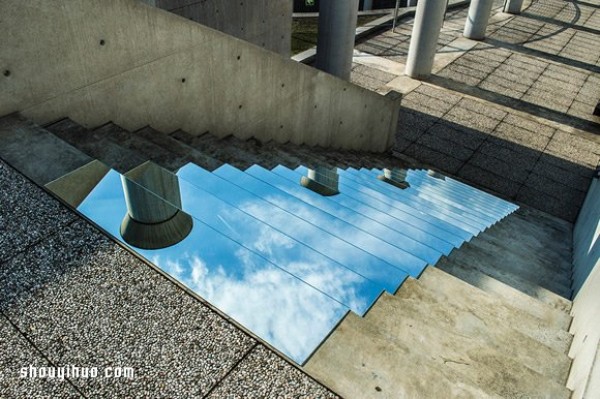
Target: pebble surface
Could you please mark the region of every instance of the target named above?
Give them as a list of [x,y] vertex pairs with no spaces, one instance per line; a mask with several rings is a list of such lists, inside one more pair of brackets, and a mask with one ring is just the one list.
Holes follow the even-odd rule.
[[[12,204],[20,203],[21,214],[31,218],[29,224],[12,231],[11,239],[0,241],[0,329],[3,339],[0,345],[0,397],[77,397],[80,393],[89,397],[143,398],[148,397],[188,398],[193,397],[240,397],[281,398],[337,397],[196,298],[190,295],[65,207],[0,161],[0,182],[5,189],[0,194],[0,226],[6,231],[5,221],[15,217]],[[49,361],[56,366],[96,367],[101,375],[107,367],[133,367],[135,378],[73,378],[68,381],[35,380],[25,383],[6,375],[30,364],[38,367],[47,366]],[[10,348],[23,346],[18,357]]]

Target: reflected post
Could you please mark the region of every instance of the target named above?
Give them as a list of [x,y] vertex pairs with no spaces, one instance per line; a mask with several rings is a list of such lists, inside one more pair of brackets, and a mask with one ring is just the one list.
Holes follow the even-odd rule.
[[120,230],[123,239],[129,244],[135,247],[145,249],[158,249],[168,247],[176,244],[183,240],[190,232],[193,225],[192,218],[181,210],[181,196],[177,177],[156,165],[147,162],[139,166],[122,176],[121,179],[127,207],[127,213],[122,222]]
[[385,182],[401,189],[405,189],[411,186],[406,180],[407,176],[407,169],[399,169],[397,168],[393,169],[389,169],[385,168],[387,169],[383,169],[383,174],[377,176],[377,179]]
[[339,177],[337,168],[319,166],[314,169],[308,169],[307,176],[303,176],[300,181],[301,185],[321,195],[328,196],[339,194]]

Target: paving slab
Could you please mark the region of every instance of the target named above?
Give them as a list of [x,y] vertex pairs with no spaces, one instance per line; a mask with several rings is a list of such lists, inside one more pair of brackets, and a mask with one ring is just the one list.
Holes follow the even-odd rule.
[[0,195],[0,262],[6,261],[20,252],[25,251],[30,247],[47,236],[55,233],[75,220],[75,216],[54,200],[50,199],[47,194],[1,160],[0,161],[0,186],[4,195]]
[[317,383],[304,373],[286,362],[261,345],[257,345],[231,372],[207,397],[212,399],[235,398],[261,399],[266,398],[288,398],[309,399],[313,398],[334,399],[339,398],[339,396]]
[[2,310],[51,361],[58,365],[77,365],[103,368],[111,366],[132,367],[136,373],[134,379],[115,379],[103,378],[73,381],[85,395],[96,397],[158,396],[181,397],[199,396],[205,393],[235,365],[254,344],[254,340],[203,304],[186,294],[182,290],[83,221],[79,221],[4,264],[0,276]]
[[[48,398],[75,399],[84,397],[72,384],[69,380],[57,378],[34,378],[29,375],[29,366],[35,367],[36,373],[39,368],[54,368],[54,364],[49,362],[47,358],[41,353],[14,328],[3,315],[0,315],[0,359],[0,397],[7,398]],[[25,379],[21,374],[22,368],[26,369]]]

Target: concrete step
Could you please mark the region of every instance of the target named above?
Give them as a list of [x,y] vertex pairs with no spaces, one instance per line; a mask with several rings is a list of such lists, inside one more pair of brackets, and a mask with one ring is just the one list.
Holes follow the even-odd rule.
[[485,321],[490,326],[498,325],[511,328],[533,339],[562,354],[567,354],[573,337],[569,332],[562,328],[557,328],[556,324],[535,316],[523,310],[516,308],[502,299],[492,295],[457,278],[437,268],[429,267],[419,276],[420,290],[400,290],[397,296],[409,298],[404,295],[411,295],[410,298],[431,302],[444,302],[462,311],[467,311]]
[[217,168],[224,163],[208,155],[203,153],[179,140],[176,139],[170,136],[159,132],[150,127],[146,127],[131,133],[157,145],[186,160],[186,163],[191,162],[211,171]]
[[[489,230],[482,236],[491,242],[507,247],[517,254],[525,256],[533,254],[541,261],[535,261],[546,270],[560,272],[567,278],[572,271],[572,224],[559,220],[546,220],[541,212],[522,207],[509,218],[505,219]],[[519,237],[519,246],[511,246],[517,233]],[[563,230],[563,226],[569,228]]]
[[119,126],[112,123],[108,123],[94,130],[93,132],[112,141],[121,147],[129,150],[135,153],[141,158],[151,161],[170,171],[175,171],[187,163],[186,159],[172,152],[167,149],[128,131]]
[[349,313],[331,335],[313,355],[302,369],[345,398],[377,399],[411,398],[420,399],[443,398],[480,399],[501,398],[484,387],[478,387],[466,381],[460,373],[437,358],[425,356],[401,340],[395,335],[390,336],[369,324],[355,314]]
[[504,265],[512,265],[511,269],[516,270],[519,276],[530,281],[534,284],[539,285],[564,297],[570,299],[572,293],[571,286],[571,270],[557,270],[547,265],[553,264],[543,254],[539,254],[525,250],[522,246],[522,242],[514,238],[510,241],[500,242],[488,239],[485,232],[469,243],[473,248],[491,255],[498,254],[502,254]]
[[363,321],[375,326],[379,330],[398,339],[425,356],[437,358],[453,367],[468,380],[499,395],[537,395],[550,398],[569,397],[565,384],[570,364],[570,359],[509,328],[501,328],[497,325],[487,326],[484,321],[469,312],[459,311],[445,303],[429,303],[403,299],[401,291],[416,289],[419,284],[416,280],[408,279],[399,291],[401,296],[383,295],[367,314]]
[[[510,368],[517,367],[514,363],[518,363],[560,384],[565,384],[570,366],[570,360],[566,354],[558,352],[507,325],[504,320],[494,315],[495,308],[474,312],[469,309],[463,309],[459,302],[467,301],[471,302],[476,299],[462,296],[440,302],[431,293],[432,287],[429,291],[420,280],[408,279],[393,297],[383,297],[369,312],[364,318],[382,326],[386,323],[393,329],[400,321],[406,325],[410,320],[424,327],[411,329],[410,333],[418,332],[421,337],[430,336],[428,349],[435,353],[442,354],[446,351],[448,356],[461,355],[466,359],[488,367],[487,358],[478,359],[480,349],[497,351],[497,354],[490,353],[492,364],[500,364]],[[388,303],[387,307],[377,306]],[[398,317],[398,321],[389,320]],[[443,331],[443,336],[436,336]]]
[[524,311],[545,321],[556,329],[568,330],[571,320],[569,313],[564,309],[559,309],[553,306],[524,293],[511,286],[485,274],[477,269],[457,263],[446,258],[442,258],[436,265],[436,267],[492,295],[502,299],[506,303],[516,308]]
[[91,157],[100,161],[121,173],[125,173],[135,167],[140,165],[147,160],[135,152],[114,142],[107,136],[102,134],[97,131],[91,131],[69,119],[64,119],[45,127],[51,132],[58,137],[77,148]]
[[170,134],[170,136],[211,157],[215,158],[224,163],[230,164],[240,169],[245,169],[256,163],[256,157],[253,155],[234,147],[224,145],[225,138],[219,138],[207,133],[200,136],[194,136],[183,131],[179,130]]
[[0,119],[0,157],[34,181],[41,185],[48,183],[92,161],[90,157],[80,151],[76,148],[61,140],[44,129],[21,116],[16,114],[11,114]]
[[[450,256],[451,259],[457,259],[461,262],[468,264],[476,263],[490,275],[513,286],[532,296],[540,295],[540,288],[544,289],[543,293],[550,301],[558,303],[568,301],[571,295],[570,285],[563,283],[559,274],[558,280],[553,276],[558,273],[546,272],[535,267],[534,260],[538,258],[533,254],[523,257],[494,245],[487,244],[476,237],[471,241],[465,244],[461,249]],[[518,240],[515,236],[513,240],[513,245],[518,246]],[[554,296],[562,297],[562,301]],[[544,291],[552,293],[552,295]]]
[[[389,397],[465,397],[497,395],[503,397],[569,398],[571,393],[564,385],[570,362],[568,358],[507,327],[487,326],[484,321],[467,311],[460,311],[453,306],[440,302],[431,303],[399,297],[402,291],[415,289],[419,284],[416,280],[408,280],[395,296],[384,294],[362,320],[350,314],[322,345],[305,366],[306,370],[346,397],[376,397],[374,391],[387,392]],[[464,391],[456,393],[459,380]],[[400,391],[407,395],[392,396]],[[524,361],[539,371],[525,366]],[[553,354],[559,355],[559,361],[553,358]],[[551,362],[543,365],[537,363],[545,361]]]

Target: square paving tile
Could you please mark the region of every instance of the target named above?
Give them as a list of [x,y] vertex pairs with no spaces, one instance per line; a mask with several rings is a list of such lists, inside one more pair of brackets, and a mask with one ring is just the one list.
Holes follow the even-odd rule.
[[[0,398],[57,398],[72,399],[84,397],[66,379],[33,377],[33,374],[29,374],[30,370],[29,366],[33,366],[30,373],[37,372],[43,367],[45,371],[54,366],[21,335],[19,331],[12,326],[4,316],[0,314]],[[25,367],[26,377],[22,378],[21,371]]]
[[24,250],[29,246],[50,234],[54,234],[75,219],[75,215],[57,202],[53,200],[41,189],[34,185],[27,179],[0,160],[0,186],[5,194],[0,196],[0,247],[0,262],[5,261],[16,253]]
[[318,385],[308,376],[259,345],[252,350],[249,355],[240,362],[235,368],[211,393],[208,397],[212,399],[235,398],[261,399],[266,398],[301,398],[305,399],[318,398],[339,398],[336,394]]
[[204,394],[237,363],[256,342],[203,304],[189,295],[83,221],[79,221],[6,263],[0,273],[0,295],[3,312],[57,365],[71,364],[101,368],[118,366],[134,368],[136,374],[134,379],[115,379],[103,378],[76,381],[77,386],[89,397],[125,397],[129,396],[194,397]]

